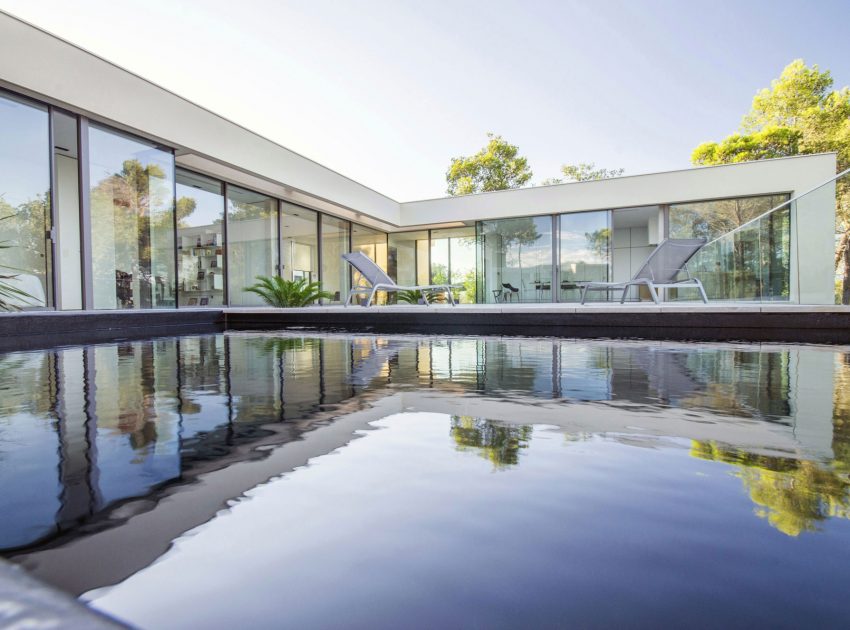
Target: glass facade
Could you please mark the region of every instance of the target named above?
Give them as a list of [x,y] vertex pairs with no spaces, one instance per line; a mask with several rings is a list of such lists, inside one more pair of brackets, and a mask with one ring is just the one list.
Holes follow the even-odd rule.
[[709,241],[719,237],[769,211],[787,200],[789,195],[768,195],[741,198],[714,200],[683,204],[674,204],[670,206],[670,226],[669,230],[671,238],[704,238]]
[[559,216],[559,300],[567,302],[580,300],[581,283],[591,281],[608,281],[610,276],[611,258],[611,211],[596,211],[565,214]]
[[401,285],[408,286],[429,284],[429,234],[427,230],[410,232],[392,233],[388,235],[388,264],[387,269],[388,275]]
[[[0,295],[7,308],[134,309],[263,305],[261,297],[245,291],[260,275],[318,282],[334,297],[325,303],[342,303],[352,282],[362,282],[340,256],[349,251],[364,252],[402,286],[453,283],[459,303],[577,302],[583,281],[627,281],[663,238],[705,238],[709,244],[693,259],[688,271],[701,279],[710,298],[742,300],[792,300],[800,293],[800,272],[792,279],[792,264],[799,264],[800,256],[792,252],[792,206],[762,216],[789,198],[784,194],[566,213],[478,221],[475,225],[388,234],[175,166],[174,151],[144,139],[88,122],[86,118],[0,91],[0,178],[0,277],[31,297]],[[397,296],[378,294],[378,303],[395,302]],[[677,299],[675,290],[668,290],[665,299]],[[593,297],[609,299],[602,291]]]
[[225,303],[224,210],[225,204],[222,185],[219,181],[178,168],[176,176],[177,201],[176,206],[179,294],[179,305],[190,307],[221,306]]
[[350,224],[346,221],[327,215],[321,215],[321,234],[322,262],[321,266],[323,290],[330,293],[334,296],[329,300],[323,300],[327,303],[339,303],[344,300],[349,289],[349,265],[341,258],[342,254],[349,252]]
[[0,293],[0,299],[16,308],[42,308],[51,305],[50,242],[45,236],[50,228],[50,197],[49,118],[47,109],[0,92],[0,202],[0,276],[7,276],[6,282],[17,291],[27,295]]
[[457,285],[463,285],[461,289],[453,290],[456,299],[462,303],[476,303],[477,274],[476,269],[476,232],[474,227],[461,227],[435,230],[431,230],[431,283],[435,284],[446,283]]
[[176,307],[174,218],[174,154],[150,143],[102,128],[91,126],[88,133],[89,153],[89,182],[90,186],[93,305],[95,309],[139,309]]
[[314,211],[287,203],[281,203],[281,276],[287,280],[299,280],[303,279],[309,282],[319,282],[318,263],[318,213]]
[[[377,263],[385,272],[388,268],[388,241],[387,234],[358,224],[352,224],[351,229],[352,252],[361,252]],[[352,268],[352,286],[368,284],[357,271]],[[377,304],[385,304],[388,296],[383,292],[379,292],[376,296]]]
[[763,196],[670,205],[670,235],[675,238],[703,237],[709,241],[708,245],[696,255],[688,265],[688,271],[701,280],[710,299],[733,300],[786,301],[790,299],[791,217],[790,208],[786,207],[761,217],[788,199],[788,195],[769,195]]
[[227,186],[227,235],[228,239],[227,264],[229,300],[231,305],[240,306],[260,305],[265,304],[258,295],[244,290],[255,283],[259,276],[276,276],[278,261],[278,217],[277,200],[262,194],[235,186]]
[[478,236],[482,252],[480,257],[483,275],[483,298],[486,303],[551,301],[553,259],[552,216],[524,217],[479,222]]

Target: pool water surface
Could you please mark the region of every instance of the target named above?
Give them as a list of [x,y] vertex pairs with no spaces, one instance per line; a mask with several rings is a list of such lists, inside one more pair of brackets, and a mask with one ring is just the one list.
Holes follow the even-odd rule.
[[0,544],[6,557],[119,620],[141,628],[231,627],[376,628],[417,627],[791,627],[845,627],[850,544],[850,349],[838,347],[472,337],[437,337],[270,333],[226,333],[0,355]]

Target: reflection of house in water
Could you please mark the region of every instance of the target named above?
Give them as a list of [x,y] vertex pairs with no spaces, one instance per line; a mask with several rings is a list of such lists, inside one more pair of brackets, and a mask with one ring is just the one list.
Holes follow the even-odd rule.
[[[532,424],[554,425],[567,434],[629,433],[638,421],[646,435],[663,435],[728,445],[744,452],[826,462],[835,456],[850,466],[850,400],[844,392],[850,379],[846,356],[826,348],[772,346],[765,348],[688,344],[493,338],[267,334],[214,335],[61,349],[43,353],[8,354],[0,358],[0,478],[5,489],[0,538],[3,548],[20,548],[65,536],[78,537],[107,529],[141,510],[153,510],[170,489],[239,462],[268,459],[275,445],[305,443],[306,434],[336,418],[334,425],[384,399],[397,399],[394,408],[445,413],[456,418],[451,431],[456,445],[478,451],[497,465],[515,465]],[[203,491],[213,493],[188,527],[197,525],[231,499],[263,480],[226,482]],[[313,442],[311,457],[345,445],[353,436],[338,434],[331,440]],[[823,396],[824,385],[835,381],[835,395]],[[122,506],[142,496],[128,512]]]

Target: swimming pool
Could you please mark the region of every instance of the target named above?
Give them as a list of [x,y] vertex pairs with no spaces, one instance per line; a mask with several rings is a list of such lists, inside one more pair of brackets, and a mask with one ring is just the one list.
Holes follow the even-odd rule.
[[659,626],[845,625],[850,556],[850,349],[839,347],[508,338],[269,333],[224,333],[0,355],[0,546],[7,557],[108,614],[140,627],[376,627]]

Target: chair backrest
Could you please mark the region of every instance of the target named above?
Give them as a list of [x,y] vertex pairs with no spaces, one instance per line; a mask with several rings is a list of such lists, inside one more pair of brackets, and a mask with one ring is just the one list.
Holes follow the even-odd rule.
[[646,279],[659,283],[666,283],[673,282],[686,264],[707,241],[702,238],[697,239],[666,239],[661,242],[633,276],[631,280]]
[[398,285],[373,261],[361,252],[342,254],[342,258],[354,267],[372,287],[378,284],[385,284],[393,286]]

